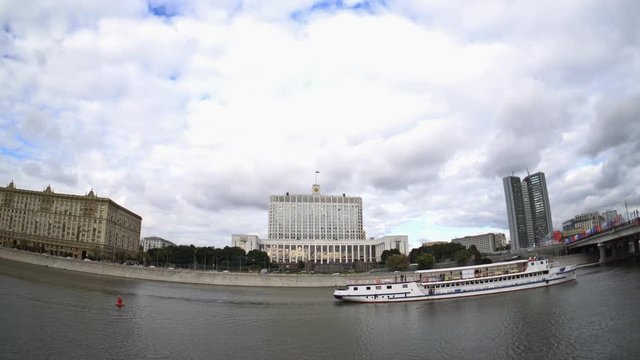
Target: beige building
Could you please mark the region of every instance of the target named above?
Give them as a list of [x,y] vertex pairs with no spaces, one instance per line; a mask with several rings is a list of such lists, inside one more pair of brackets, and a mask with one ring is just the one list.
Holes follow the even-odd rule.
[[457,238],[450,241],[453,243],[458,243],[468,248],[473,244],[479,252],[484,253],[492,253],[496,252],[496,249],[502,247],[506,246],[506,238],[504,234],[500,233],[487,233],[485,234],[468,236],[461,238]]
[[125,255],[133,256],[138,255],[142,217],[108,199],[96,196],[92,190],[85,196],[54,193],[49,185],[43,192],[17,189],[12,181],[7,187],[0,187],[0,246],[13,247],[48,253],[54,255],[82,258],[88,257],[111,259]]

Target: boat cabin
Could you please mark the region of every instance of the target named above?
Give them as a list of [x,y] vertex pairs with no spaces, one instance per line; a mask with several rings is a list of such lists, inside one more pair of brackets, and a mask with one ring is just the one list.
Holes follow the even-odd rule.
[[421,270],[415,271],[419,276],[419,281],[423,283],[454,281],[505,275],[522,273],[530,271],[537,271],[548,268],[548,260],[539,260],[535,258],[530,259],[479,265],[443,269]]

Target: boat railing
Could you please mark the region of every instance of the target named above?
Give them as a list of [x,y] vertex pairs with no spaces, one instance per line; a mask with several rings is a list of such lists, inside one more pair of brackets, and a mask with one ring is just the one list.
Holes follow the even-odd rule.
[[414,275],[404,275],[402,276],[389,276],[374,278],[360,279],[356,279],[349,281],[349,285],[375,285],[394,284],[398,284],[416,282],[421,282],[421,280],[418,276]]
[[454,281],[469,280],[483,278],[495,277],[505,275],[509,275],[521,273],[525,271],[522,269],[513,268],[499,271],[492,271],[477,273],[472,277],[464,278],[459,274],[438,276],[434,277],[422,277],[419,281],[422,283],[434,283],[448,281]]

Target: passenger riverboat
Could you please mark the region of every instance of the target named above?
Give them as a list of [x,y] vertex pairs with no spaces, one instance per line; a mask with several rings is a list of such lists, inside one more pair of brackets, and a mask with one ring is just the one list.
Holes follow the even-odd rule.
[[541,287],[563,283],[576,279],[575,265],[561,266],[552,266],[548,259],[531,258],[529,259],[479,265],[429,270],[418,270],[409,279],[402,275],[398,278],[355,283],[337,287],[334,292],[334,297],[340,301],[373,303],[436,300],[500,293]]

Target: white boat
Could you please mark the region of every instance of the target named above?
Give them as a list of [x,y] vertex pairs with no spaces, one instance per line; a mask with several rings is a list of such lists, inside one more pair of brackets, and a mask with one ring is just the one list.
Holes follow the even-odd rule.
[[576,265],[560,266],[553,267],[548,260],[531,258],[527,260],[519,260],[497,263],[441,269],[425,270],[417,270],[410,280],[403,275],[391,279],[386,279],[349,284],[345,286],[337,287],[333,294],[335,298],[342,301],[372,303],[418,301],[446,299],[492,294],[543,287],[575,280],[576,276]]

